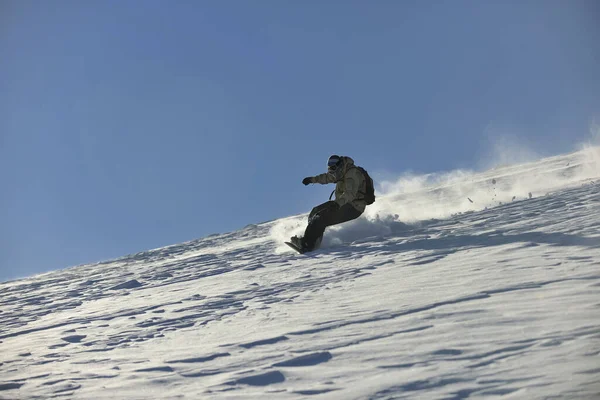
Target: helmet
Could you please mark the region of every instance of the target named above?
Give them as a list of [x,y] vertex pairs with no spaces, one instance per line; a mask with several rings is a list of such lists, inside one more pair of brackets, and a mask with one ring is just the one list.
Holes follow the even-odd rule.
[[335,171],[342,163],[342,157],[341,157],[337,155],[331,155],[328,160],[328,164],[327,162],[329,172],[330,171]]

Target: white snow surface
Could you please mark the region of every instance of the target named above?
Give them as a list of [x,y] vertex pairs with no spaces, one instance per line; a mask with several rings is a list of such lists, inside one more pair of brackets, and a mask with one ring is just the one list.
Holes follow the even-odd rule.
[[327,229],[321,250],[301,256],[281,243],[305,227],[306,214],[249,226],[244,229],[90,265],[85,265],[0,284],[0,399],[17,399],[66,397],[80,399],[457,399],[498,398],[531,399],[600,399],[600,148],[591,147],[578,152],[477,173],[465,172],[409,177],[383,184],[376,203],[358,220]]

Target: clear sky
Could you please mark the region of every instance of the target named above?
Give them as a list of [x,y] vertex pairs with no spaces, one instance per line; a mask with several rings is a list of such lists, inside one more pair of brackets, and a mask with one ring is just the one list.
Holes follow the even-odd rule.
[[600,118],[600,3],[594,0],[420,1],[265,0],[181,1],[125,0],[56,1],[0,0],[0,280],[111,258],[192,239],[306,211],[326,199],[332,187],[301,185],[302,177],[323,172],[330,153],[349,155],[376,176],[397,175],[409,170],[421,173],[476,167],[494,139],[508,133],[543,155],[572,150],[572,146],[586,137],[591,120]]

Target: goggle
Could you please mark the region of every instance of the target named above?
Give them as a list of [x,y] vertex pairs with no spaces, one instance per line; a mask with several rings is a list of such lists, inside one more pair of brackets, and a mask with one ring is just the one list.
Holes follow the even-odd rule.
[[341,158],[336,159],[334,158],[328,160],[328,169],[331,171],[335,171],[337,168],[341,163]]

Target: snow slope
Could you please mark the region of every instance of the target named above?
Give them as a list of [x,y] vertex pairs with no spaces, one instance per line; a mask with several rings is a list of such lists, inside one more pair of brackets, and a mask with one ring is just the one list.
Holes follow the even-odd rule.
[[404,178],[384,185],[388,191],[357,221],[327,230],[322,249],[304,256],[290,252],[280,241],[304,228],[306,214],[247,227],[242,230],[128,256],[117,260],[63,270],[0,284],[0,398],[161,399],[171,398],[328,399],[460,399],[471,398],[570,399],[600,399],[600,187],[599,148],[589,148],[579,152],[479,173],[459,173]]

